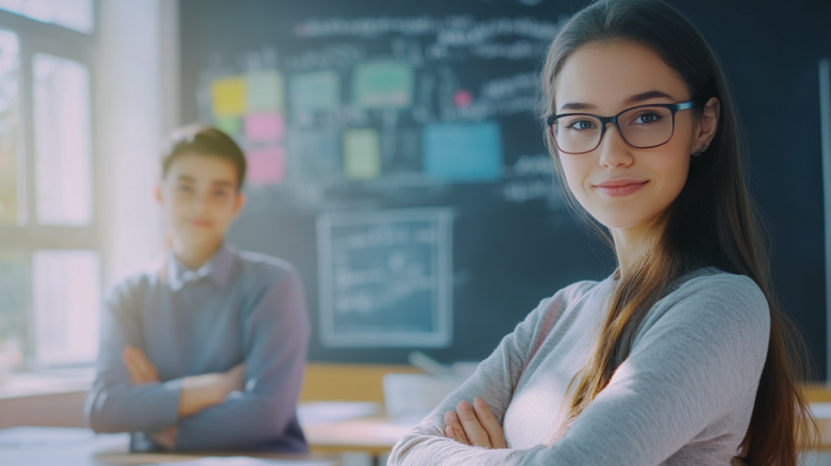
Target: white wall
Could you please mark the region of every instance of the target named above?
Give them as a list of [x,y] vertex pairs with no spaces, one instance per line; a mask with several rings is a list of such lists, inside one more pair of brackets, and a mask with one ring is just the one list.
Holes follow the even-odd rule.
[[178,0],[101,0],[99,4],[95,85],[96,113],[96,146],[101,175],[98,192],[102,202],[101,210],[105,281],[107,285],[144,266],[162,253],[163,231],[159,210],[154,199],[153,189],[159,175],[160,146],[164,136],[179,123],[178,58]]

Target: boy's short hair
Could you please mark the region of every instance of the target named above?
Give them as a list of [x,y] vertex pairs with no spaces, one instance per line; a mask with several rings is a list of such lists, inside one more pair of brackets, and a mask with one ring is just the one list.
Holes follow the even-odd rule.
[[189,153],[214,156],[230,161],[235,167],[237,172],[238,190],[242,188],[245,177],[247,165],[244,153],[231,137],[217,128],[201,124],[192,124],[174,130],[165,144],[162,159],[162,178],[165,178],[172,164],[179,156]]

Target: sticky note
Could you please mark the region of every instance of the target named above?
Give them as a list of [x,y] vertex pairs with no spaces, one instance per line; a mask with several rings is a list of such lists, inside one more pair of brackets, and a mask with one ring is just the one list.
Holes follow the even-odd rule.
[[433,177],[465,182],[490,181],[500,179],[502,172],[502,151],[500,126],[493,122],[482,123],[452,123],[428,125],[424,128],[422,138],[424,172]]
[[216,119],[215,126],[222,131],[231,136],[238,135],[240,130],[241,124],[241,119],[237,117],[218,117]]
[[255,112],[284,112],[284,101],[285,91],[283,78],[280,73],[273,71],[265,71],[245,75],[246,97],[246,112],[250,113]]
[[369,128],[367,129],[357,129],[345,131],[343,137],[344,173],[347,178],[356,180],[365,179],[372,179],[378,177],[381,168],[380,157],[380,145],[378,132],[375,129]]
[[241,116],[245,111],[246,101],[246,91],[245,80],[240,77],[234,77],[214,81],[211,85],[211,93],[213,114],[216,117]]
[[413,67],[409,63],[388,61],[377,61],[357,66],[354,72],[352,81],[354,102],[358,105],[367,108],[398,108],[411,106],[413,99],[414,76]]
[[271,141],[278,142],[282,140],[285,132],[285,124],[283,114],[275,112],[264,112],[262,113],[254,113],[246,115],[244,122],[245,136],[249,141]]
[[291,77],[290,85],[291,93],[289,97],[292,111],[299,113],[310,113],[322,111],[332,111],[340,105],[340,77],[336,71],[320,71],[315,72],[296,74]]
[[281,183],[285,175],[285,152],[283,146],[271,146],[251,149],[247,152],[247,170],[246,179],[249,184],[253,186],[261,186]]

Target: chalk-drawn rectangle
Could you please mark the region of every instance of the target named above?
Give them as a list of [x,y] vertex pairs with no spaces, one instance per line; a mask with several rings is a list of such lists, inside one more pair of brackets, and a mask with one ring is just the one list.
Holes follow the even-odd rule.
[[402,62],[378,61],[359,65],[355,70],[353,76],[353,96],[355,104],[367,108],[399,108],[412,106],[413,97],[414,77],[412,65]]
[[445,208],[426,208],[355,212],[334,212],[321,214],[317,219],[320,307],[320,339],[325,347],[446,347],[452,342],[452,210]]
[[454,181],[471,182],[491,181],[498,180],[502,173],[502,149],[500,127],[496,122],[484,122],[482,123],[448,123],[428,125],[423,130],[423,159],[425,173],[432,177]]

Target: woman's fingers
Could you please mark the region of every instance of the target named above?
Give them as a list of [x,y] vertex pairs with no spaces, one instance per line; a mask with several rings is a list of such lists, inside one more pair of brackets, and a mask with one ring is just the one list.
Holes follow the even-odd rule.
[[478,397],[474,399],[473,407],[478,419],[483,428],[489,437],[491,448],[507,448],[502,427],[483,398]]
[[454,439],[458,442],[465,445],[471,444],[467,437],[456,412],[454,411],[450,411],[445,414],[445,422],[447,426],[445,430],[445,435],[450,438]]
[[477,417],[476,413],[473,408],[468,402],[463,400],[457,406],[457,413],[463,427],[466,435],[472,445],[489,448],[491,445],[490,438]]

